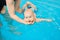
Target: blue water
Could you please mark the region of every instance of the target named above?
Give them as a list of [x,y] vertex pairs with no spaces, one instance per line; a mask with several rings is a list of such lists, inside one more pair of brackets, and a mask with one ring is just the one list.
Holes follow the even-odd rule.
[[[52,22],[47,22],[43,21],[45,22],[40,22],[32,24],[33,25],[28,25],[22,24],[12,19],[8,16],[7,17],[8,13],[6,11],[6,14],[0,14],[0,23],[2,26],[0,28],[0,40],[60,40],[60,0],[21,0],[21,3],[20,8],[22,8],[24,4],[28,1],[32,2],[35,6],[36,4],[37,10],[38,8],[37,12],[34,13],[36,14],[38,18],[49,18],[53,20]],[[23,19],[24,17],[23,13],[21,14],[17,12],[16,11],[16,15],[21,18]]]

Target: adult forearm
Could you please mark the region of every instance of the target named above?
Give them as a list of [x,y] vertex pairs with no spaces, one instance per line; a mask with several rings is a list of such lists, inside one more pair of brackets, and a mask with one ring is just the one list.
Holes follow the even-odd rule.
[[8,8],[8,12],[11,18],[19,22],[24,23],[22,19],[21,19],[15,15],[14,3],[13,2],[15,1],[11,0],[6,0],[6,3]]
[[10,15],[11,18],[21,23],[24,23],[24,20],[21,19],[15,15]]
[[7,7],[8,9],[8,13],[11,14],[15,14],[14,5],[13,0],[6,0]]

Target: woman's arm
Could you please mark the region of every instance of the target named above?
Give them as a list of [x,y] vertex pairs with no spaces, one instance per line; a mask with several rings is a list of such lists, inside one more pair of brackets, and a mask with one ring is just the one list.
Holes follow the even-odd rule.
[[6,2],[8,9],[9,14],[11,18],[19,22],[26,24],[25,21],[16,16],[15,13],[14,2],[14,0],[6,0]]

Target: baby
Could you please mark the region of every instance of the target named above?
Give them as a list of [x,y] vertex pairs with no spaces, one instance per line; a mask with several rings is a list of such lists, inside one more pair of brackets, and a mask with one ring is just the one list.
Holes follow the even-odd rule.
[[52,20],[50,19],[46,19],[40,18],[36,18],[36,14],[35,16],[34,10],[38,10],[36,8],[32,3],[28,2],[23,6],[24,14],[24,21],[30,24],[33,24],[35,22],[46,21],[50,22]]

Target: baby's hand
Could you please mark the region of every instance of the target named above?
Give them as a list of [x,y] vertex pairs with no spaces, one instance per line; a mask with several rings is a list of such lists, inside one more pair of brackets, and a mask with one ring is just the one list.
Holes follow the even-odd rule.
[[29,23],[25,22],[24,24],[34,24],[34,21],[33,23]]
[[26,24],[28,24],[30,23],[24,22],[22,23]]
[[[31,24],[29,23],[24,21],[23,23],[26,24]],[[32,22],[32,24],[33,24],[33,23]]]
[[34,24],[34,22],[30,23],[25,21],[22,23],[27,24]]
[[29,0],[28,2],[27,0],[27,4],[30,4]]

